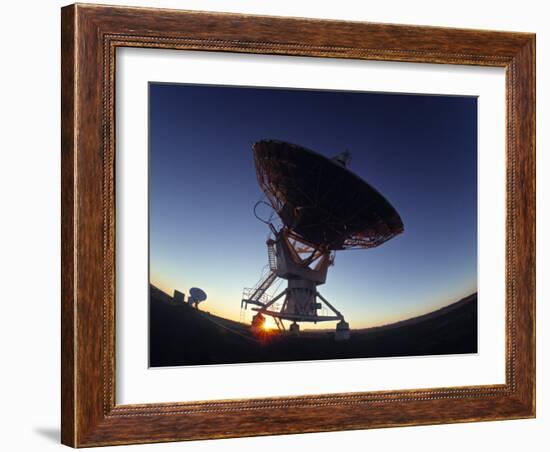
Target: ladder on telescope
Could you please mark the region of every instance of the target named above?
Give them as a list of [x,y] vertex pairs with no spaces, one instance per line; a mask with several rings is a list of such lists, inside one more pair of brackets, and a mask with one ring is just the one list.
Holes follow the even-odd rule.
[[247,303],[255,304],[260,306],[264,304],[260,301],[268,289],[272,284],[277,277],[276,271],[270,271],[263,280],[260,281],[249,297],[243,300],[243,302]]
[[[241,303],[241,314],[240,319],[242,323],[245,318],[244,312],[249,303],[258,306],[264,306],[268,298],[266,292],[274,282],[277,277],[277,259],[275,242],[271,240],[267,240],[268,257],[269,271],[258,283],[253,289],[246,289],[243,291],[243,295]],[[282,327],[278,324],[276,325],[280,328]]]
[[277,257],[276,253],[275,242],[271,240],[267,242],[268,254],[268,259],[269,267],[272,272],[275,272],[277,269]]
[[242,302],[247,304],[249,303],[261,306],[264,304],[262,301],[266,292],[273,283],[277,277],[277,257],[276,253],[275,242],[269,239],[267,243],[268,254],[269,272],[256,286],[252,291],[252,293],[249,292],[246,297],[244,295]]

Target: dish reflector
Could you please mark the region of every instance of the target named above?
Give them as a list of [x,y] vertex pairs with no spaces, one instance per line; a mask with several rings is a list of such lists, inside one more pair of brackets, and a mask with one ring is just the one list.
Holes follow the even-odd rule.
[[304,147],[276,140],[262,140],[253,145],[254,156],[258,183],[287,229],[315,247],[331,250],[339,250],[355,248],[372,248],[378,246],[402,232],[404,228],[400,216],[390,203],[375,189],[347,168],[350,153],[343,153],[332,160]]
[[206,300],[207,299],[207,295],[203,290],[199,288],[194,287],[189,290],[191,298],[192,298],[194,302],[201,302]]

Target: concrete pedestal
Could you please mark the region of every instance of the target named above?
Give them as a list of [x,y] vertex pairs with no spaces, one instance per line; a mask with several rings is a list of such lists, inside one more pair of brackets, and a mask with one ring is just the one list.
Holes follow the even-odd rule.
[[298,336],[299,334],[300,327],[299,324],[295,323],[293,323],[292,325],[291,323],[289,330],[291,335],[294,336]]
[[335,333],[335,340],[337,341],[341,341],[348,340],[350,337],[350,333],[349,324],[343,320],[341,320],[337,325]]

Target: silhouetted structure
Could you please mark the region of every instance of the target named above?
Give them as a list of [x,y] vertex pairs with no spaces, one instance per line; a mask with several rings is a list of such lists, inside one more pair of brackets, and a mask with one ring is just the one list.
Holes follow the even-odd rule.
[[[299,328],[297,322],[339,321],[336,330],[336,340],[349,339],[349,326],[340,312],[318,292],[317,287],[325,283],[328,267],[333,264],[335,250],[370,248],[378,246],[404,231],[404,227],[399,214],[381,194],[347,168],[351,158],[350,152],[346,151],[331,159],[303,147],[281,141],[265,140],[253,144],[254,157],[259,185],[282,224],[279,228],[272,223],[273,217],[263,221],[269,226],[272,236],[267,240],[268,259],[270,270],[259,282],[255,288],[244,290],[241,306],[245,310],[248,304],[258,306],[252,324],[254,328],[262,328],[266,315],[272,317],[280,329],[284,329],[282,319],[292,321],[291,332],[298,334]],[[267,291],[278,277],[287,280],[287,288],[272,298],[267,295]],[[318,313],[324,306],[331,311],[330,315]],[[282,304],[275,305],[280,299]]]

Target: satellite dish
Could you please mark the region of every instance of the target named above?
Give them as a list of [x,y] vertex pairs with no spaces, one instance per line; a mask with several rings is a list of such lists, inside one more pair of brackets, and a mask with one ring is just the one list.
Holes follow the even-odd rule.
[[189,292],[188,303],[192,306],[198,308],[198,304],[206,300],[207,299],[207,295],[203,290],[199,288],[194,287],[189,290]]
[[347,168],[350,160],[350,153],[346,151],[331,159],[306,148],[285,142],[265,139],[254,144],[253,149],[258,181],[262,190],[285,226],[295,234],[311,244],[333,250],[341,250],[353,248],[374,248],[404,231],[403,224],[399,215],[389,202],[375,189]]
[[[344,317],[330,302],[319,293],[316,287],[325,283],[328,269],[334,262],[334,254],[337,250],[374,248],[403,232],[404,227],[400,216],[390,203],[374,188],[348,169],[352,156],[347,150],[331,159],[301,146],[277,140],[262,140],[252,145],[258,182],[269,202],[283,224],[279,228],[267,220],[273,237],[267,241],[269,272],[253,289],[245,289],[241,302],[244,308],[251,304],[257,313],[252,322],[253,330],[261,317],[268,316],[273,318],[279,329],[285,329],[282,320],[293,322],[290,326],[290,333],[298,335],[299,325],[295,322],[339,321],[335,334],[336,340],[345,340],[350,338],[349,326]],[[287,288],[272,298],[266,293],[273,286],[277,278],[287,279]],[[323,306],[333,313],[328,315],[322,312]]]

